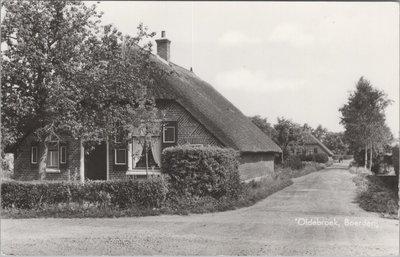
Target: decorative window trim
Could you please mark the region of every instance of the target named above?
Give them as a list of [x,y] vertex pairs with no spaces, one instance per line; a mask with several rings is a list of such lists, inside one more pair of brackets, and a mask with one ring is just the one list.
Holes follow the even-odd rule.
[[67,162],[67,148],[64,144],[63,146],[60,146],[59,149],[60,158],[59,163],[62,164],[66,164]]
[[[37,164],[38,162],[38,147],[36,146],[31,146],[31,164]],[[33,154],[33,149],[36,149],[35,156]],[[36,161],[33,160],[36,159]]]
[[[176,130],[175,126],[164,126],[163,131],[163,143],[176,143],[176,139],[175,136]],[[165,136],[165,132],[168,127],[168,129],[172,128],[173,130],[173,140],[171,141],[166,141]]]
[[[126,153],[127,149],[125,148],[115,148],[114,151],[114,164],[117,165],[125,165],[127,164],[127,160]],[[122,163],[117,162],[117,151],[121,151],[123,150],[124,152],[124,162]]]

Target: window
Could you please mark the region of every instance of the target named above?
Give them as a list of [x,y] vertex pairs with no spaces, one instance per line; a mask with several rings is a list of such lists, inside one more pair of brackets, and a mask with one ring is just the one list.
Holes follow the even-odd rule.
[[165,126],[163,130],[163,143],[175,143],[175,127],[173,126]]
[[125,165],[126,163],[126,150],[125,148],[121,148],[119,149],[115,149],[115,164],[118,165]]
[[36,146],[32,146],[31,149],[31,163],[33,164],[37,164],[38,154],[38,147]]
[[316,148],[314,148],[314,152],[315,154],[318,153],[318,149]]
[[66,146],[60,146],[60,164],[66,164],[67,160],[67,151]]

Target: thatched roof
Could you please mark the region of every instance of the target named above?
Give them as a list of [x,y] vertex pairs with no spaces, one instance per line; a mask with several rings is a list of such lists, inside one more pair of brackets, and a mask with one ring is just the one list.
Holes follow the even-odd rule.
[[193,115],[199,122],[227,147],[233,148],[243,152],[281,152],[280,146],[278,146],[256,126],[239,110],[229,101],[217,91],[212,86],[195,75],[193,72],[179,66],[170,62],[168,63],[157,56],[153,56],[155,64],[166,74],[161,78],[159,77],[155,78],[155,87],[151,90],[157,99],[167,99],[174,100]]
[[303,138],[305,146],[306,145],[319,145],[329,156],[333,156],[334,155],[333,152],[329,149],[319,140],[313,135],[309,132],[305,132]]

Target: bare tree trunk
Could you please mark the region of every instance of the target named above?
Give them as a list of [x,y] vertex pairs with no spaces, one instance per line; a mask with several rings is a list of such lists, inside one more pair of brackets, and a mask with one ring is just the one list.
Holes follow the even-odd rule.
[[372,145],[371,143],[370,154],[370,159],[369,166],[369,170],[372,171],[372,163],[373,149]]
[[368,149],[366,144],[365,149],[365,159],[364,168],[367,169],[367,160],[368,162],[367,157],[368,159],[367,151]]
[[46,165],[48,151],[48,147],[47,143],[44,143],[44,149],[40,158],[39,165],[39,180],[44,180],[46,176],[46,169],[47,163]]

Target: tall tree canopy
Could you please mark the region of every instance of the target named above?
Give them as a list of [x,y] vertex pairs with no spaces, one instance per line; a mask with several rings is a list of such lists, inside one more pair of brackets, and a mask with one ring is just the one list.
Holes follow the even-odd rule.
[[10,0],[1,2],[6,14],[1,25],[2,35],[2,69],[1,78],[2,100],[2,146],[10,149],[27,136],[33,134],[45,145],[45,150],[40,159],[39,172],[43,178],[46,165],[47,142],[60,139],[65,133],[85,141],[100,141],[116,133],[116,124],[128,131],[133,129],[156,115],[154,101],[147,95],[147,88],[152,82],[153,69],[149,59],[151,44],[145,42],[147,38],[152,37],[155,33],[148,33],[146,28],[139,24],[138,33],[135,37],[126,36],[110,25],[100,26],[102,14],[97,12],[95,4],[89,7],[79,1],[34,1]]
[[[351,93],[346,104],[339,109],[342,115],[340,123],[344,125],[345,129],[345,138],[348,141],[353,152],[364,149],[365,153],[365,160],[364,164],[367,168],[367,150],[370,149],[370,154],[372,158],[372,151],[377,149],[384,144],[389,142],[392,137],[391,133],[385,123],[385,109],[391,102],[383,91],[374,88],[369,81],[362,77],[361,77],[357,83],[355,91]],[[370,163],[370,168],[372,165],[372,160]]]
[[321,125],[318,125],[317,128],[311,131],[314,136],[319,140],[322,142],[322,140],[323,142],[328,133],[328,130]]
[[348,153],[348,145],[346,141],[345,142],[344,133],[342,132],[330,132],[328,131],[323,140],[322,143],[335,154],[338,155],[344,155]]
[[283,117],[277,118],[277,123],[273,126],[277,133],[276,138],[277,144],[281,147],[284,157],[290,155],[289,146],[293,146],[297,148],[301,147],[305,144],[303,138],[304,132],[303,127],[296,123],[291,120],[287,119]]
[[262,131],[267,135],[273,140],[276,141],[277,132],[276,131],[273,127],[267,120],[267,118],[263,118],[259,115],[255,115],[257,116],[249,117],[252,122]]

